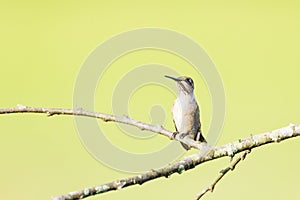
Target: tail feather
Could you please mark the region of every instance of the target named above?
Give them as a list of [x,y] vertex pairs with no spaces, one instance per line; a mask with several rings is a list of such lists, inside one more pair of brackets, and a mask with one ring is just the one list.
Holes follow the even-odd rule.
[[[201,130],[199,131],[198,131],[194,138],[195,141],[200,141],[201,143],[205,142],[203,143],[207,143],[207,142],[203,135],[202,134]],[[183,148],[187,150],[191,149],[191,147],[190,146],[186,144],[181,142],[181,144],[183,147]]]
[[181,144],[185,150],[188,150],[192,148],[188,145],[182,142],[181,143]]
[[202,136],[202,132],[200,129],[195,136],[194,139],[196,141],[204,142],[207,143],[207,142],[203,135]]

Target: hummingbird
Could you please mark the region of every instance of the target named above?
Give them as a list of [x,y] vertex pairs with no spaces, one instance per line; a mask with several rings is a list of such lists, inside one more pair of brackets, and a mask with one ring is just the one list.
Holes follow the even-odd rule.
[[[172,109],[173,121],[175,126],[176,132],[173,134],[180,134],[180,137],[183,138],[187,136],[191,139],[202,142],[206,142],[205,138],[203,137],[201,129],[200,114],[199,107],[195,98],[194,91],[194,83],[191,77],[181,76],[177,78],[165,75],[165,77],[173,80],[177,82],[178,95],[176,100],[175,98],[174,104]],[[191,147],[186,144],[181,143],[183,147],[188,151]]]

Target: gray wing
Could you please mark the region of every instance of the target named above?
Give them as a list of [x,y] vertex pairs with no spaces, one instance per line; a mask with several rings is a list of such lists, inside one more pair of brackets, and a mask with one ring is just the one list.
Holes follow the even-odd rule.
[[194,116],[195,122],[197,124],[199,124],[199,126],[195,128],[197,128],[196,133],[194,137],[194,139],[195,141],[206,142],[206,141],[202,134],[201,128],[200,113],[199,107],[198,105]]
[[173,118],[174,127],[175,125],[176,132],[178,132],[178,130],[175,122]]

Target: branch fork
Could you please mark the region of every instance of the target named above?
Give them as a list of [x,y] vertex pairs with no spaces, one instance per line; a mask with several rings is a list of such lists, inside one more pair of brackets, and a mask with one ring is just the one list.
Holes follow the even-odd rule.
[[147,182],[160,177],[168,177],[175,173],[180,174],[197,166],[205,162],[227,156],[232,158],[238,153],[242,152],[230,165],[230,166],[222,170],[216,180],[210,185],[201,191],[195,198],[199,199],[209,191],[213,191],[216,185],[228,171],[233,171],[240,161],[245,159],[252,149],[264,145],[271,143],[277,143],[287,139],[300,136],[300,125],[291,124],[288,126],[273,131],[255,135],[230,143],[220,146],[216,146],[212,147],[205,143],[199,143],[187,137],[180,138],[179,134],[174,136],[173,132],[170,132],[160,125],[153,125],[129,118],[128,116],[117,116],[96,112],[87,111],[82,109],[76,109],[52,108],[30,107],[18,104],[17,108],[8,108],[0,109],[0,114],[25,113],[43,113],[48,116],[59,115],[72,115],[89,117],[101,119],[105,122],[109,122],[109,121],[131,125],[143,130],[151,131],[186,144],[199,150],[199,152],[186,157],[181,160],[161,168],[149,171],[139,175],[121,179],[104,184],[72,192],[52,198],[54,200],[65,200],[82,199],[91,196],[114,190],[119,190],[126,187]]

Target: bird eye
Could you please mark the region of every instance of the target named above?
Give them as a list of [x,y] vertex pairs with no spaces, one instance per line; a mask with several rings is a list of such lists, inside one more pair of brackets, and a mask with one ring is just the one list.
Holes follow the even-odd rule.
[[193,80],[191,78],[187,78],[187,82],[191,85],[193,86]]

